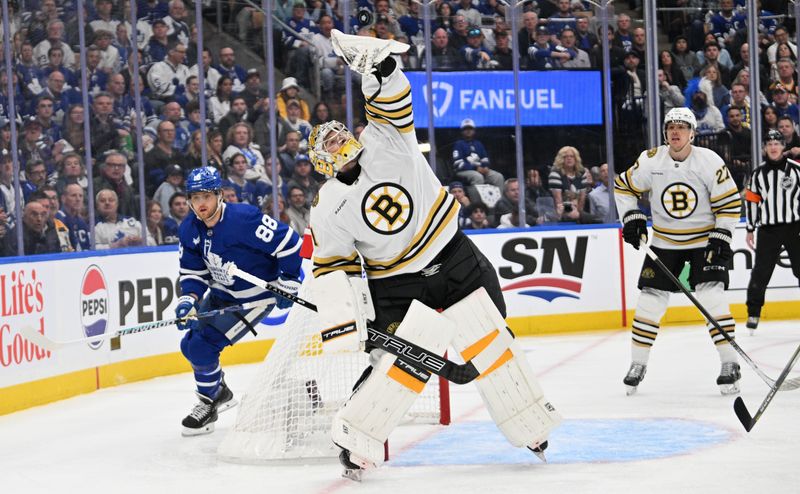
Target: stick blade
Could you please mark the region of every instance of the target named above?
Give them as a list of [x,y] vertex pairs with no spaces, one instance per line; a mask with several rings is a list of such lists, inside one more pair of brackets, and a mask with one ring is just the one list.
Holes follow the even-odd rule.
[[738,418],[744,427],[747,432],[750,432],[755,424],[753,418],[747,409],[746,405],[741,397],[737,397],[734,402],[734,410]]
[[58,349],[62,346],[45,336],[31,326],[24,326],[20,328],[20,334],[32,343],[46,350],[52,351]]

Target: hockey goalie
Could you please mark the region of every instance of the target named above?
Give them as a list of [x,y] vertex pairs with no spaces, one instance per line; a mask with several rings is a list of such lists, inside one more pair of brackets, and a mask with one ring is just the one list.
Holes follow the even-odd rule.
[[322,335],[324,352],[370,350],[370,365],[355,384],[353,394],[335,416],[331,438],[339,448],[345,476],[359,481],[364,469],[379,467],[384,457],[384,442],[426,385],[430,374],[378,349],[371,349],[367,340],[367,323],[442,355],[451,346],[482,372],[475,382],[494,422],[513,446],[527,447],[543,459],[549,434],[562,418],[546,399],[529,364],[505,321],[505,304],[494,268],[457,225],[459,203],[443,188],[419,150],[414,127],[410,84],[392,57],[410,48],[403,43],[343,34],[334,30],[332,40],[335,52],[361,77],[368,123],[358,141],[341,122],[332,121],[314,127],[309,140],[309,153],[316,170],[327,178],[311,211],[310,228],[314,245],[312,293],[324,328]]

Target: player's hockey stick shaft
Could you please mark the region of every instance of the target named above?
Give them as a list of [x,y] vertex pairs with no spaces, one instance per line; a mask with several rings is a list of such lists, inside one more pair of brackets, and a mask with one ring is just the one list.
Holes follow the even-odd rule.
[[[667,267],[652,249],[643,242],[641,245],[646,249],[646,253],[697,308],[702,314],[720,333],[730,344],[734,349],[742,358],[755,372],[763,380],[772,388],[776,382],[764,373],[738,344],[732,336],[723,328],[719,324],[716,320],[705,308]],[[780,390],[793,390],[800,387],[800,379],[793,379],[781,384]]]
[[[29,326],[21,328],[20,333],[28,340],[46,350],[56,350],[68,346],[78,344],[86,344],[106,340],[125,335],[139,333],[173,325],[190,318],[174,318],[163,320],[150,322],[117,330],[112,332],[94,336],[70,340],[66,340],[60,341],[51,339],[46,335]],[[272,304],[261,300],[242,304],[196,314],[192,318],[202,319],[228,313],[251,309],[259,307],[266,307]]]
[[751,416],[742,398],[737,396],[734,403],[734,411],[747,432],[751,431],[772,400],[779,389],[784,382],[787,376],[796,363],[800,354],[800,346],[798,346],[789,362],[783,370],[765,398],[754,416]]
[[[458,364],[440,356],[413,343],[391,334],[369,327],[368,336],[371,344],[396,356],[400,360],[413,367],[423,369],[430,373],[438,375],[456,384],[465,384],[474,380],[480,374],[472,363]],[[234,266],[230,266],[229,273],[250,283],[268,290],[312,311],[317,312],[317,308],[315,304],[279,288],[249,273],[243,271]]]

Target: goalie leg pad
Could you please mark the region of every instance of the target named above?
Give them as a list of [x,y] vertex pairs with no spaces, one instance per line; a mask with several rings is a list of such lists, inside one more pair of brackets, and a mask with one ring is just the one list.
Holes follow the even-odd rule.
[[517,447],[536,447],[545,441],[550,433],[562,420],[560,415],[546,398],[523,352],[514,339],[503,318],[484,288],[480,288],[442,313],[456,324],[455,346],[465,360],[471,360],[481,374],[475,381],[481,396],[492,418],[509,442]]
[[[372,372],[360,385],[334,418],[332,430],[332,440],[339,446],[351,452],[350,460],[362,467],[374,467],[380,465],[384,458],[384,443],[393,429],[397,426],[424,388],[431,375],[399,360],[393,355],[377,349]],[[452,340],[455,328],[448,319],[415,299],[395,333],[400,337],[442,355]]]
[[312,297],[317,307],[319,316],[324,328],[321,332],[324,352],[352,351],[358,351],[362,349],[367,333],[367,321],[375,319],[375,314],[366,280],[354,277],[349,277],[342,271],[335,271],[314,279],[311,285]]

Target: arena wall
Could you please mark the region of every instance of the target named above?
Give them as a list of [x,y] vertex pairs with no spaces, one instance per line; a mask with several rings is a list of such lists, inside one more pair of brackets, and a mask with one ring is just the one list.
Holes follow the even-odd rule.
[[[0,415],[112,386],[168,374],[187,373],[187,389],[191,388],[190,368],[178,351],[181,332],[172,326],[90,345],[80,343],[50,353],[28,342],[20,333],[22,326],[34,327],[55,340],[71,340],[172,317],[177,294],[178,261],[176,247],[37,257],[23,260],[9,259],[0,263]],[[509,325],[519,335],[535,335],[625,328],[630,323],[638,292],[636,285],[643,254],[622,242],[617,227],[606,225],[594,227],[573,227],[475,231],[470,237],[495,265],[506,300]],[[768,303],[762,314],[765,319],[800,318],[800,292],[787,260],[783,257],[773,276],[767,295]],[[224,351],[224,365],[263,360],[286,314],[275,312],[259,325],[259,335]],[[741,321],[745,316],[744,300],[753,256],[744,243],[745,229],[739,228],[734,237],[734,263],[728,295],[735,317]],[[666,322],[683,324],[701,320],[701,315],[678,293],[672,299]]]

